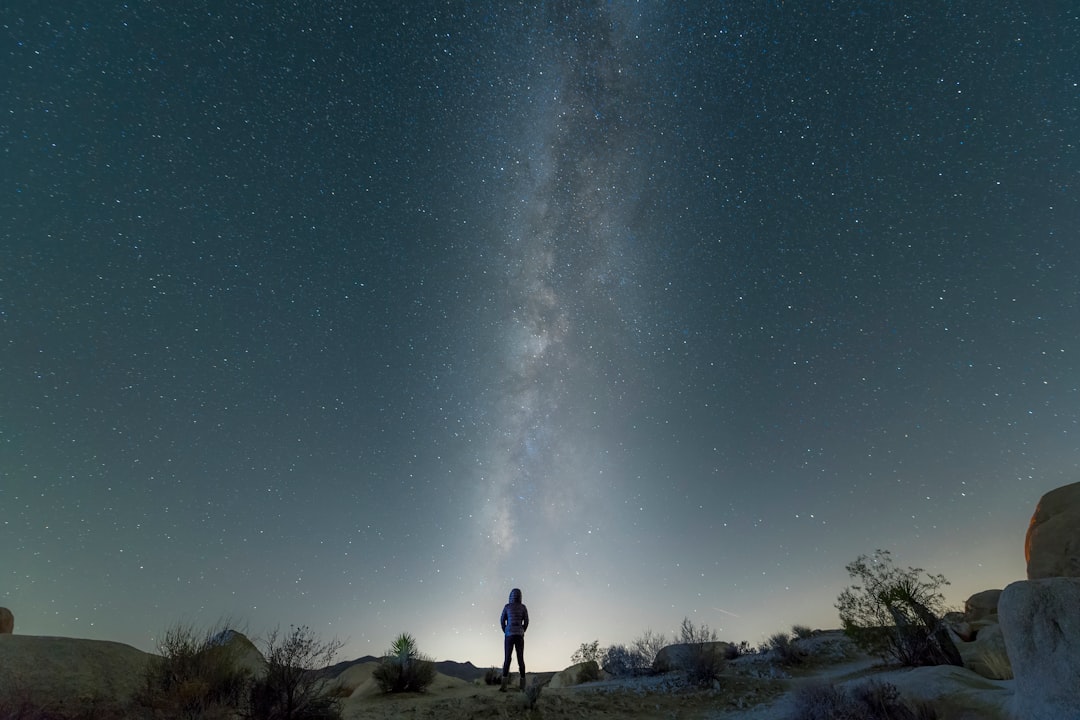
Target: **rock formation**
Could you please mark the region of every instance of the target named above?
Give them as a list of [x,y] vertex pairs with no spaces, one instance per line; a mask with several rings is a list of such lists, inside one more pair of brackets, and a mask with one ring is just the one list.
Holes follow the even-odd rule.
[[589,661],[573,665],[555,674],[548,683],[548,688],[562,688],[569,687],[580,684],[582,677],[590,677],[601,678],[605,677],[596,661]]
[[718,641],[698,644],[685,644],[681,643],[666,646],[658,652],[653,664],[654,671],[666,672],[678,670],[689,670],[700,653],[711,653],[719,656],[721,662],[730,652],[731,645],[726,642]]
[[970,624],[987,621],[997,622],[998,602],[1002,591],[997,589],[983,591],[973,595],[965,601],[964,621]]
[[12,611],[5,607],[0,607],[0,634],[13,634],[14,620]]
[[1032,517],[1026,538],[1025,547],[1028,580],[1052,577],[1080,577],[1080,482],[1058,488],[1045,494],[1040,500]]
[[106,717],[123,715],[144,681],[146,664],[153,656],[124,644],[105,641],[17,635],[0,635],[0,699],[16,698],[38,708],[42,717],[86,716],[86,710],[91,707]]
[[1005,588],[1000,599],[999,611],[1005,643],[1015,676],[1014,714],[1026,720],[1060,720],[1064,718],[1080,718],[1080,631],[1080,578],[1059,577],[1015,582]]
[[945,618],[955,645],[960,654],[964,667],[988,679],[1001,680],[1011,679],[1013,675],[999,622],[998,605],[1001,590],[995,589],[979,592],[967,599],[963,613],[951,613]]

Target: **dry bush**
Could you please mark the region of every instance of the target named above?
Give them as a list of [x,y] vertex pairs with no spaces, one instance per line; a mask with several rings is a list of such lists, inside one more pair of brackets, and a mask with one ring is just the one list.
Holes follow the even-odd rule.
[[862,555],[846,566],[849,576],[857,582],[842,591],[836,604],[845,633],[861,648],[882,657],[892,657],[902,665],[911,666],[946,664],[962,665],[962,660],[942,621],[945,612],[944,597],[940,589],[949,583],[942,575],[925,573],[921,568],[900,568],[895,566],[888,550],[877,550],[873,556]]
[[340,699],[323,693],[317,670],[331,665],[342,643],[336,639],[324,642],[305,626],[293,626],[288,635],[280,635],[276,629],[270,633],[265,643],[266,673],[252,682],[245,716],[251,720],[336,720],[341,717]]
[[686,664],[687,678],[689,682],[702,687],[709,686],[719,678],[726,664],[725,654],[711,644],[719,641],[715,631],[705,624],[698,626],[685,617],[680,627],[680,642],[688,647],[689,652]]
[[534,682],[525,688],[524,697],[524,702],[525,708],[530,710],[535,708],[541,694],[544,685],[538,682]]
[[776,660],[783,666],[789,667],[801,664],[806,660],[806,653],[795,644],[791,635],[782,632],[778,632],[770,636],[766,642],[769,651]]
[[924,703],[910,705],[903,701],[897,688],[889,683],[870,681],[846,691],[826,683],[807,686],[800,689],[794,694],[794,709],[788,720],[936,720],[937,716],[932,707]]
[[633,650],[641,656],[647,668],[651,668],[660,650],[668,644],[665,635],[655,633],[650,629],[646,629],[643,634],[632,642]]
[[167,629],[158,644],[159,660],[147,664],[144,687],[136,696],[136,703],[156,718],[188,718],[204,720],[231,718],[244,702],[250,680],[250,673],[237,665],[235,648],[226,642],[229,631],[224,621],[201,633],[191,625],[177,624]]
[[604,652],[601,665],[608,674],[617,677],[621,677],[641,675],[651,669],[651,659],[647,661],[643,655],[634,648],[619,644],[608,647]]

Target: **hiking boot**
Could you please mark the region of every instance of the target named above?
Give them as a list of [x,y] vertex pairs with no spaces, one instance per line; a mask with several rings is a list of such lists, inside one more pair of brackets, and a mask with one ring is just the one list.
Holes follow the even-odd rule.
[[526,689],[526,676],[522,673],[519,682],[519,687],[522,692]]
[[501,681],[501,685],[499,691],[502,692],[506,692],[508,683],[508,676],[503,674]]

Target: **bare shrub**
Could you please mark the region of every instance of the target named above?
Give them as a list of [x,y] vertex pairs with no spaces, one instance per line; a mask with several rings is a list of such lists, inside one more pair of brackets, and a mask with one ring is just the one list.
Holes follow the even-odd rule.
[[277,629],[268,634],[264,652],[267,663],[266,674],[254,681],[250,690],[248,711],[244,714],[252,720],[335,720],[341,717],[340,699],[321,692],[321,682],[316,671],[330,665],[343,644],[336,639],[324,643],[306,626],[294,626],[287,635],[280,635]]
[[381,690],[385,693],[414,692],[424,692],[434,680],[436,673],[435,666],[431,659],[420,653],[412,636],[407,633],[403,633],[396,638],[389,651],[387,656],[383,658],[373,672],[373,676]]
[[484,684],[490,686],[497,685],[501,685],[501,669],[493,666],[486,670],[484,676]]
[[680,640],[688,649],[686,670],[688,680],[693,684],[704,687],[710,685],[719,678],[726,664],[724,653],[714,645],[719,641],[715,631],[705,624],[697,626],[688,618],[684,618],[680,627]]
[[710,628],[707,624],[695,625],[688,617],[684,617],[680,627],[680,638],[678,642],[689,645],[698,645],[718,641],[718,637],[715,631]]
[[808,639],[814,636],[814,630],[808,626],[804,625],[796,624],[792,626],[792,632],[797,639]]
[[791,666],[802,664],[806,657],[806,653],[795,644],[791,635],[782,632],[778,632],[770,636],[766,642],[770,653],[781,665],[790,667]]
[[525,688],[524,697],[524,704],[526,709],[531,709],[535,708],[541,694],[544,685],[538,682],[534,682]]
[[608,674],[618,677],[632,676],[643,674],[651,668],[651,661],[647,661],[636,649],[619,644],[608,647],[604,652],[601,665]]
[[845,714],[848,708],[848,698],[840,689],[828,683],[806,685],[796,691],[793,698],[794,708],[788,720],[855,720],[852,716]]
[[789,720],[936,720],[937,715],[931,706],[924,703],[910,705],[903,701],[897,688],[889,683],[870,681],[853,688],[847,692],[830,684],[816,684],[800,688],[794,695],[794,708]]
[[647,629],[644,633],[632,642],[632,646],[635,652],[639,654],[642,658],[646,667],[652,667],[660,650],[667,645],[667,640],[664,634],[660,634],[654,633],[651,629]]
[[223,621],[201,634],[190,624],[177,624],[167,629],[158,644],[160,660],[148,663],[144,678],[145,684],[136,697],[136,704],[149,711],[152,717],[173,718],[199,718],[209,720],[231,717],[243,702],[250,680],[250,672],[238,666],[235,645],[228,642],[231,632]]
[[734,660],[743,656],[755,654],[757,650],[747,641],[743,640],[736,644],[729,644],[725,650],[725,658],[728,660]]

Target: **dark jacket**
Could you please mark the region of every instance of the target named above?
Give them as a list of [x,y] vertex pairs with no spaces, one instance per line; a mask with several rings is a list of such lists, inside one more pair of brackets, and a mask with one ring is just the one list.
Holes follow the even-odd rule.
[[500,619],[500,623],[505,635],[524,635],[529,625],[529,617],[527,607],[521,602],[522,598],[521,590],[516,588],[511,591],[509,598],[509,603],[504,606]]

